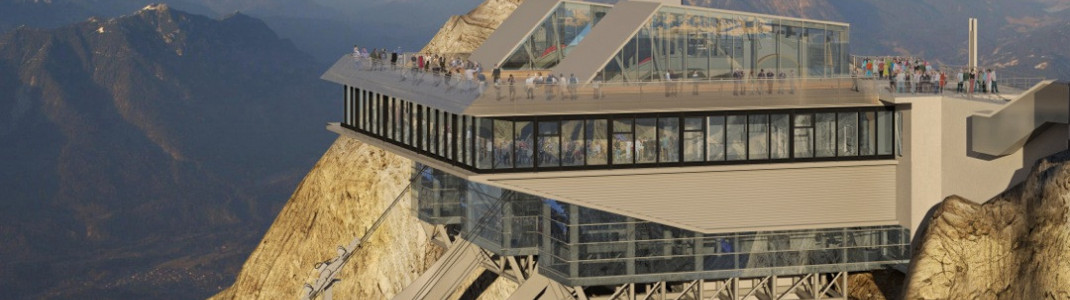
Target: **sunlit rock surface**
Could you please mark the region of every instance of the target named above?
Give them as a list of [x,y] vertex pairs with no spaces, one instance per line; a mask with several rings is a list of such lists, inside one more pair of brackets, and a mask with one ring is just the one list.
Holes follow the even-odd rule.
[[929,226],[917,244],[905,292],[906,299],[1070,299],[1070,228],[1068,224],[1070,189],[1070,153],[1064,152],[1045,159],[1037,164],[1026,182],[983,204],[977,204],[958,197],[950,197],[934,209]]
[[[220,299],[297,299],[304,284],[314,281],[314,264],[336,257],[336,246],[349,244],[352,239],[363,235],[365,231],[405,187],[411,174],[411,162],[382,150],[342,136],[336,141],[302,182],[256,249],[246,262],[234,285],[217,295]],[[392,297],[423,272],[443,251],[431,243],[413,214],[410,201],[404,199],[390,214],[381,228],[367,240],[342,270],[333,289],[334,294],[350,299],[380,299]]]
[[[363,235],[365,231],[405,187],[411,175],[412,162],[382,150],[342,136],[334,143],[300,185],[252,255],[248,259],[235,283],[214,297],[221,299],[289,299],[298,298],[304,284],[313,282],[316,275],[312,272],[315,264],[335,257],[337,247]],[[405,199],[388,215],[387,222],[363,244],[337,276],[341,280],[333,285],[333,294],[341,299],[389,299],[403,289],[441,256],[445,250],[431,243],[420,222],[413,213],[410,200]],[[453,16],[425,48],[425,52],[448,53],[464,53],[474,51],[518,5],[519,0],[488,0],[464,16]],[[493,276],[476,275],[466,281],[468,288],[456,291],[451,298],[503,299],[517,289],[516,283]]]
[[488,0],[465,15],[451,17],[435,36],[421,52],[425,53],[470,53],[480,46],[517,7],[523,0]]

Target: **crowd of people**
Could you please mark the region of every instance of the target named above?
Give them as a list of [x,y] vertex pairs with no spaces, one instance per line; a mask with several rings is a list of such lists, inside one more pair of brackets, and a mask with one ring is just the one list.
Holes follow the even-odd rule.
[[[462,90],[483,93],[489,84],[481,64],[456,56],[450,58],[446,55],[430,53],[402,53],[400,47],[392,51],[384,48],[380,49],[374,49],[370,52],[365,48],[354,46],[353,54],[354,62],[358,68],[375,71],[386,71],[388,64],[391,71],[400,71],[403,80],[414,79],[418,83],[423,81],[424,75],[429,74],[434,77],[434,86],[445,84],[451,88],[458,84]],[[500,82],[500,69],[494,68],[494,82],[497,87]]]
[[796,80],[790,80],[796,78],[794,69],[786,72],[783,70],[775,74],[773,70],[760,69],[756,74],[754,70],[747,72],[743,70],[735,70],[732,74],[734,81],[733,95],[740,96],[750,94],[761,95],[765,94],[774,95],[774,89],[776,94],[795,94],[796,90]]
[[909,93],[913,94],[930,92],[934,94],[939,94],[944,92],[948,82],[953,80],[956,84],[956,93],[966,94],[983,93],[999,93],[996,71],[992,69],[971,69],[961,68],[953,77],[930,62],[921,58],[888,56],[886,57],[862,57],[856,66],[855,75],[863,78],[870,79],[889,80],[889,90],[898,93]]

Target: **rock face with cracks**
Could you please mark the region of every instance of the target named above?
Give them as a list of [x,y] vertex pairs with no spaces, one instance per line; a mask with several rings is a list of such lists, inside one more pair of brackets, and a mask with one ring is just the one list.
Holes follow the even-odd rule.
[[1027,180],[984,204],[977,204],[958,197],[949,197],[934,210],[927,229],[916,245],[905,291],[906,299],[1070,299],[1070,192],[1070,152],[1063,152],[1038,162]]
[[524,0],[487,0],[465,15],[451,17],[447,22],[425,47],[421,52],[426,53],[470,53],[476,50],[520,4]]
[[[297,298],[304,284],[313,281],[317,275],[313,271],[314,264],[336,257],[336,246],[348,244],[353,238],[363,236],[366,230],[407,185],[411,170],[411,162],[382,150],[342,136],[335,142],[298,187],[257,248],[246,262],[235,283],[215,297],[221,299],[288,299]],[[402,200],[375,234],[371,235],[343,268],[333,289],[334,294],[357,299],[379,299],[392,297],[417,277],[441,255],[442,250],[432,244],[413,214],[410,201]]]
[[[382,150],[342,136],[331,147],[302,182],[271,227],[260,244],[246,262],[234,285],[213,297],[219,299],[297,299],[305,283],[313,282],[317,275],[313,271],[315,264],[336,257],[336,246],[349,244],[354,238],[364,235],[365,231],[407,185],[412,172],[412,162]],[[339,273],[340,281],[333,285],[333,294],[346,299],[390,299],[419,276],[445,252],[432,244],[412,210],[411,201],[403,200],[389,215],[383,226],[366,240]],[[519,5],[520,0],[488,0],[465,15],[452,17],[425,48],[423,52],[446,53],[465,53],[474,51]],[[457,291],[451,298],[503,299],[517,289],[516,283],[500,278],[486,280],[475,274],[465,281],[470,288]]]

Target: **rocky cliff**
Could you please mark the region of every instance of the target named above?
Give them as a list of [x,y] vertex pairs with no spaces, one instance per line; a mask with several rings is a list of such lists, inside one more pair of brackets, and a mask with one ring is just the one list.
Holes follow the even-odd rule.
[[[366,230],[407,185],[411,170],[411,162],[379,149],[342,137],[335,142],[298,187],[257,248],[248,259],[234,285],[215,296],[224,299],[234,298],[285,299],[296,298],[304,283],[314,280],[313,268],[316,263],[334,258],[337,245],[346,245],[355,237],[362,236]],[[388,217],[384,224],[350,260],[339,276],[341,281],[334,286],[334,293],[356,299],[378,299],[390,297],[423,272],[443,252],[430,243],[419,222],[410,212],[410,201],[402,201]]]
[[915,249],[905,292],[907,299],[1070,299],[1070,152],[1064,152],[1041,161],[1034,167],[1030,176],[1024,183],[983,204],[979,204],[957,197],[950,197],[934,209],[932,216]]
[[[364,235],[365,231],[406,186],[411,175],[412,162],[376,148],[342,136],[330,148],[298,187],[261,242],[246,262],[235,284],[213,297],[217,299],[288,299],[297,298],[304,284],[312,282],[317,274],[313,273],[314,264],[336,257],[336,246],[349,244],[352,239]],[[388,299],[397,294],[439,258],[445,250],[431,243],[414,214],[409,201],[403,200],[388,216],[383,226],[361,245],[339,274],[340,281],[333,285],[333,293],[346,299]],[[424,50],[441,53],[472,52],[516,7],[518,0],[488,0],[466,15],[452,17]],[[464,281],[472,288],[456,292],[451,299],[504,299],[518,287],[515,283],[486,274],[476,274]]]
[[517,7],[524,0],[487,0],[465,15],[451,17],[447,22],[421,52],[430,53],[471,53],[483,43],[487,38]]

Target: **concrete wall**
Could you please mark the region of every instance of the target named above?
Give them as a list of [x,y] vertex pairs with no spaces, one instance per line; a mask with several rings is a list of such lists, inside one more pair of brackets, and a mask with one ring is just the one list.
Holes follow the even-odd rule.
[[1034,163],[1039,159],[1067,149],[1068,129],[1066,125],[1049,126],[1038,129],[1023,147],[1005,156],[990,156],[971,151],[968,118],[973,115],[987,113],[998,109],[1004,104],[948,97],[925,96],[895,99],[903,115],[904,126],[903,139],[904,155],[899,158],[897,200],[899,205],[897,212],[901,224],[916,233],[930,210],[948,196],[957,195],[976,202],[985,202],[1024,180]]

